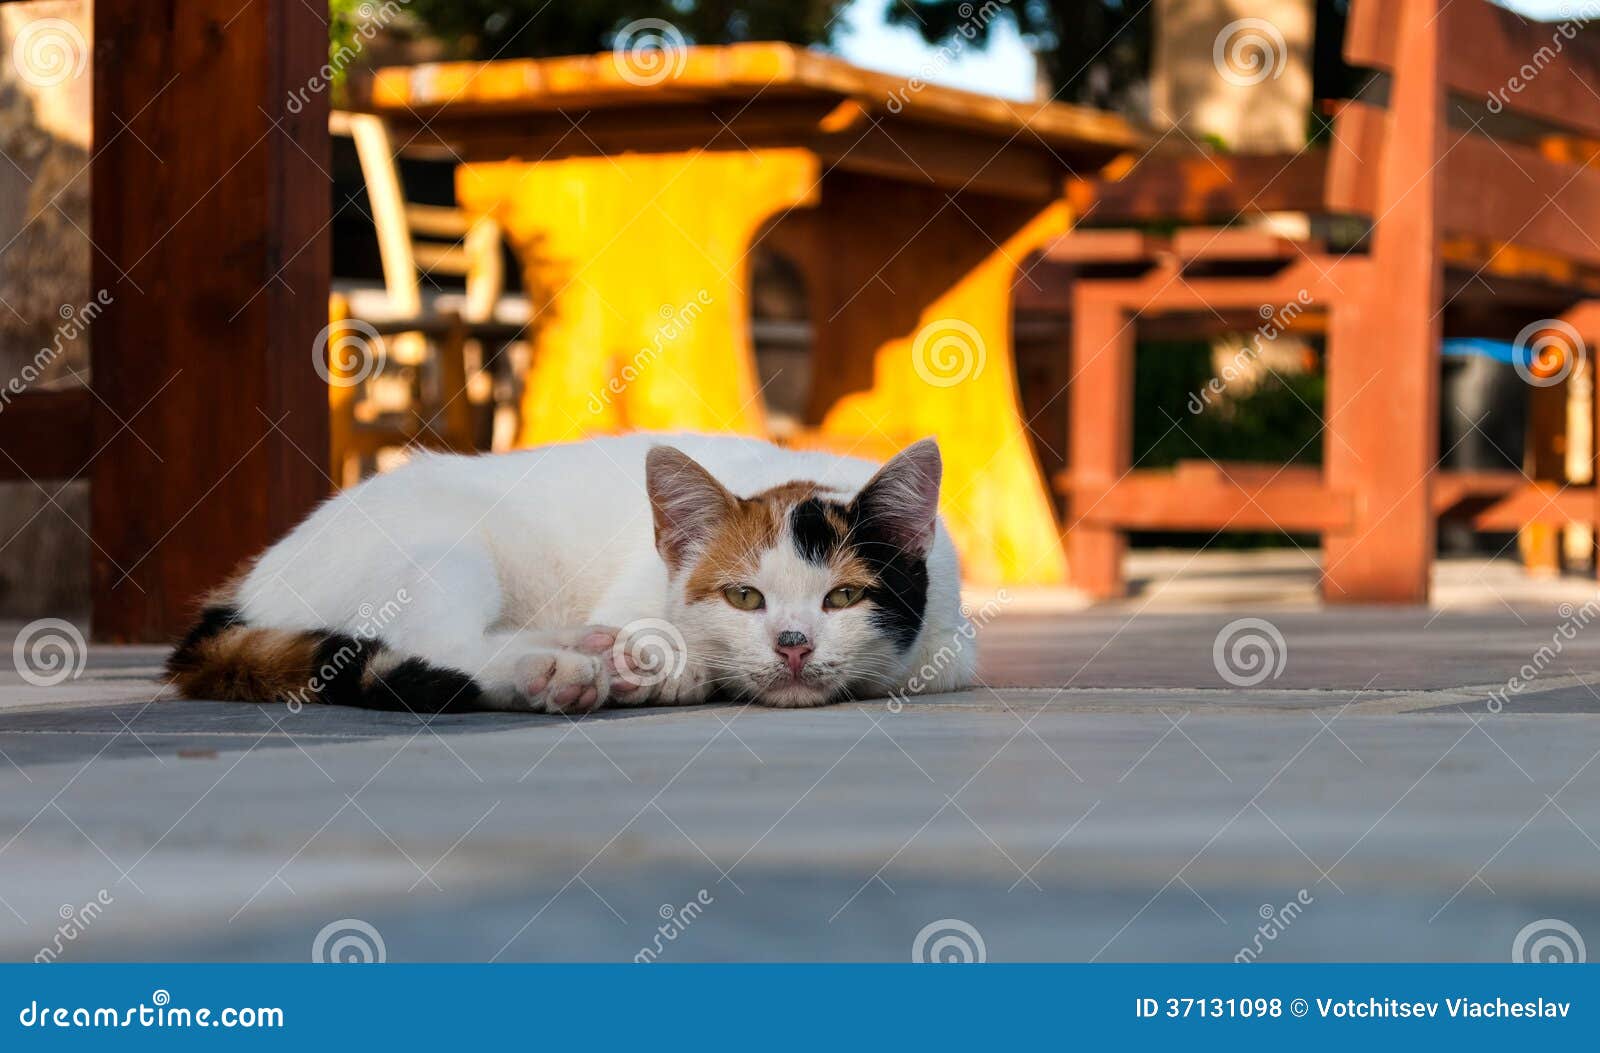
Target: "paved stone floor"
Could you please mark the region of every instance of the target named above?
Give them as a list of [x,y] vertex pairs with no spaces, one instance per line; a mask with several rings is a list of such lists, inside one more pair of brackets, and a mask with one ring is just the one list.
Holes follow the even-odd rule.
[[[644,948],[666,960],[906,960],[934,922],[992,960],[1233,960],[1244,947],[1263,960],[1506,960],[1524,926],[1555,918],[1600,947],[1600,638],[1595,587],[1581,578],[1532,583],[1507,564],[1444,563],[1434,609],[1316,609],[1306,560],[1291,557],[1144,557],[1141,591],[1123,604],[1087,609],[1061,593],[981,594],[984,688],[893,707],[880,702],[801,712],[723,707],[602,713],[585,720],[499,714],[416,718],[319,707],[303,710],[165,700],[155,679],[158,648],[92,648],[80,674],[47,687],[0,666],[0,959],[124,959],[307,959],[325,926],[355,918],[380,934],[388,960],[632,960]],[[1526,664],[1532,683],[1490,702]]]

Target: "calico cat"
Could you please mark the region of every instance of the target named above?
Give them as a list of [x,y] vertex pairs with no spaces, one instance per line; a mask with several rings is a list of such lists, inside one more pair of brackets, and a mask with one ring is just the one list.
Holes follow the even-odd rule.
[[946,691],[971,684],[975,660],[971,628],[960,608],[958,558],[936,512],[942,463],[935,441],[919,441],[884,465],[732,437],[637,434],[479,457],[427,453],[330,499],[208,601],[197,623],[168,659],[168,673],[186,697],[262,702],[316,702],[425,713],[496,709],[575,714],[602,705],[689,704],[720,696],[794,708],[902,691]]

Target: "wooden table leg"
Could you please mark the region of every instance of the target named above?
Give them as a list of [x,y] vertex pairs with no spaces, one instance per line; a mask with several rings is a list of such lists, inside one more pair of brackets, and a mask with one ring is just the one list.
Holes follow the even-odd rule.
[[[91,467],[93,632],[102,641],[164,640],[183,629],[198,596],[298,521],[327,492],[328,406],[325,381],[313,367],[313,343],[328,320],[329,257],[326,224],[329,212],[327,94],[304,91],[327,61],[326,12],[295,0],[192,0],[177,11],[132,0],[98,0],[95,6],[94,121],[92,184],[93,287],[111,300],[92,329],[92,373],[102,446]],[[287,104],[292,92],[306,92],[294,111]]]
[[685,153],[470,164],[458,174],[458,196],[464,209],[498,218],[523,260],[526,283],[539,308],[533,327],[534,357],[527,379],[518,444],[526,446],[630,429],[669,429],[763,433],[764,416],[749,337],[749,248],[760,226],[782,210],[815,202],[819,164],[811,153],[791,148],[754,151]]
[[816,342],[810,420],[835,447],[870,456],[928,435],[939,437],[946,465],[941,507],[970,580],[1005,583],[1059,583],[1066,571],[1055,514],[1021,414],[1012,348],[1011,289],[1021,262],[1044,241],[1066,229],[1067,207],[922,188],[837,170],[827,176],[816,220],[823,261],[809,278]]

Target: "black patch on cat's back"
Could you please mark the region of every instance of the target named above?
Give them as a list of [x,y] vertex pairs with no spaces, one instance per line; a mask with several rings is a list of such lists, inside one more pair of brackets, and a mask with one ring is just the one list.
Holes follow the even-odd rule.
[[794,505],[790,517],[791,531],[795,547],[802,558],[814,564],[826,564],[844,539],[838,525],[844,522],[844,508],[836,504],[824,502],[816,498],[808,498]]

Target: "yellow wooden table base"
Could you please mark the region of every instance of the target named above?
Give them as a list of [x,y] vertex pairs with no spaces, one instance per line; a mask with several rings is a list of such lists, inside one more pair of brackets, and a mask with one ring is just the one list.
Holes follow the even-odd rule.
[[1052,583],[1066,578],[1055,514],[1021,414],[1011,340],[1011,287],[1029,253],[1066,229],[1069,217],[1059,191],[1065,165],[1090,169],[1139,141],[1116,117],[1066,106],[1017,103],[904,82],[780,44],[690,49],[670,75],[647,85],[610,56],[395,69],[379,74],[373,99],[392,121],[440,135],[467,161],[457,179],[461,206],[498,219],[522,258],[530,294],[542,304],[519,441],[530,445],[636,428],[767,433],[749,334],[751,251],[763,241],[795,260],[805,277],[813,331],[812,390],[800,443],[879,459],[925,435],[939,438],[946,462],[942,509],[973,582]]

